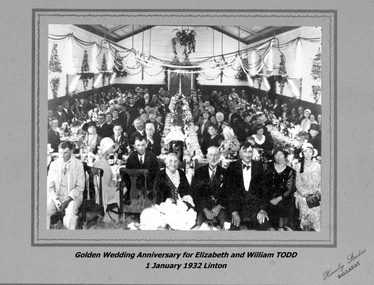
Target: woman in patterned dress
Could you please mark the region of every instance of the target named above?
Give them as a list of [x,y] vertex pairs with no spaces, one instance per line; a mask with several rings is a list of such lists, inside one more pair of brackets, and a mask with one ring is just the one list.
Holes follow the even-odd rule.
[[313,157],[317,156],[318,152],[311,143],[304,143],[300,155],[302,159],[300,163],[295,166],[296,174],[296,186],[295,199],[296,206],[299,210],[300,214],[300,226],[303,230],[320,231],[320,211],[321,213],[320,205],[312,207],[309,207],[307,202],[312,202],[316,200],[320,201],[321,197],[321,165],[312,159]]

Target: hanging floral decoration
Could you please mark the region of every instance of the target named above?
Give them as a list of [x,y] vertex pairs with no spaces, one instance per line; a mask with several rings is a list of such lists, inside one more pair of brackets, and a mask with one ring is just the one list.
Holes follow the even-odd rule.
[[107,66],[105,54],[104,53],[103,58],[101,69],[101,72],[103,72],[102,75],[102,80],[103,86],[105,85],[106,81],[106,77],[109,77],[110,75],[110,74],[107,70]]
[[52,77],[50,81],[50,85],[53,95],[54,98],[57,98],[57,94],[60,84],[60,78],[58,77]]
[[55,43],[54,42],[52,49],[52,51],[49,63],[49,71],[52,72],[57,72],[61,73],[62,72],[61,63],[58,54],[57,46],[59,46]]
[[[172,48],[173,52],[175,55],[172,61],[173,66],[174,65],[191,65],[191,63],[188,58],[190,54],[195,52],[196,44],[196,31],[192,30],[177,30],[176,35],[172,40]],[[176,47],[178,43],[181,47],[184,47],[183,53],[185,57],[184,61],[181,63],[177,57],[178,53]]]
[[84,89],[86,92],[88,85],[89,79],[90,79],[94,78],[94,74],[89,72],[90,70],[90,69],[88,61],[88,54],[86,50],[84,52],[83,60],[81,68],[80,80],[84,81],[83,82]]
[[283,92],[285,84],[287,81],[287,73],[285,63],[285,57],[282,53],[280,56],[280,62],[278,72],[279,76],[277,77],[277,81],[279,84],[280,90],[280,94],[283,95]]
[[312,66],[311,75],[316,84],[312,85],[312,95],[314,99],[315,103],[317,103],[320,98],[321,94],[321,85],[322,65],[321,52],[320,47],[313,61]]

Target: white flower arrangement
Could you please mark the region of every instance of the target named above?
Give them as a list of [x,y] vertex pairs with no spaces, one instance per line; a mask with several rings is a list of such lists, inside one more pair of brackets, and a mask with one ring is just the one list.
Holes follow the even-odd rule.
[[193,203],[189,196],[184,196],[182,200],[179,195],[179,198],[176,203],[173,203],[172,199],[168,199],[164,202],[159,205],[155,205],[150,208],[145,209],[141,214],[140,219],[140,229],[145,230],[154,230],[166,227],[168,224],[170,228],[174,230],[189,230],[195,225],[196,221],[197,213],[191,207],[189,210],[187,205],[184,201]]

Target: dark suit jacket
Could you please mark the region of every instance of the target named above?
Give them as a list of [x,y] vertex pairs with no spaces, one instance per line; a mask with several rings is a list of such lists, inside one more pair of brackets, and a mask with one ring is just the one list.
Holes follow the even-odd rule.
[[[166,169],[164,168],[159,171],[159,172],[156,177],[153,188],[156,193],[156,204],[159,204],[163,202],[168,198],[172,198],[172,189],[173,185],[171,185],[172,183],[168,177],[166,173]],[[192,194],[190,185],[183,170],[179,169],[178,170],[180,177],[180,184],[178,188],[178,192],[181,197]]]
[[206,124],[203,126],[204,122],[203,121],[199,124],[199,128],[197,132],[198,136],[201,137],[202,135],[201,136],[202,129],[203,127],[203,136],[210,135],[207,132],[208,129],[211,124],[212,124],[210,120],[208,120],[204,123]]
[[53,152],[58,152],[58,147],[60,143],[60,138],[59,134],[54,131],[50,128],[48,130],[48,143],[52,144],[51,145],[51,148],[55,151]]
[[194,177],[192,182],[193,196],[194,202],[198,211],[200,211],[206,208],[210,210],[215,206],[219,204],[222,206],[227,207],[227,197],[224,195],[222,186],[224,180],[226,176],[226,169],[218,165],[212,182],[209,173],[209,164],[196,169]]
[[315,149],[317,149],[318,153],[318,156],[321,156],[321,135],[319,132],[314,138],[311,136],[309,137],[308,142],[312,144]]
[[279,104],[275,106],[275,104],[273,107],[271,111],[272,111],[277,118],[279,118],[281,116],[282,110],[281,105]]
[[242,160],[238,160],[231,163],[230,164],[227,169],[226,178],[224,184],[224,191],[228,198],[228,208],[229,214],[236,211],[240,214],[241,218],[248,217],[254,218],[260,210],[265,208],[265,204],[262,198],[262,183],[264,175],[263,167],[260,162],[252,160],[251,163],[251,180],[248,192],[245,190],[243,177]]
[[65,112],[61,112],[61,116],[57,111],[53,113],[55,114],[54,115],[58,120],[58,126],[61,127],[63,122],[67,122],[67,120]]
[[157,156],[160,155],[161,151],[161,137],[156,132],[153,136],[153,141],[154,139],[153,145],[148,139],[147,142],[147,150],[153,153]]
[[105,138],[105,137],[109,137],[113,136],[113,125],[109,125],[106,121],[102,126],[95,128],[97,129],[97,133],[100,137]]
[[301,123],[305,118],[305,117],[303,114],[302,116],[298,115],[298,118],[296,123],[300,125]]
[[210,146],[214,146],[219,147],[221,143],[224,139],[220,134],[217,134],[212,140],[211,136],[209,136],[206,137],[204,142],[201,146],[201,149],[204,155],[206,155],[207,151],[207,150]]
[[123,154],[127,154],[129,153],[128,149],[129,143],[129,138],[122,134],[120,137],[119,142],[116,142],[115,139],[114,135],[110,137],[113,141],[119,145],[119,147],[117,151],[116,152],[119,156],[120,160]]
[[[144,164],[142,166],[139,161],[138,154],[135,150],[129,157],[126,164],[126,168],[131,169],[148,169],[149,171],[148,177],[147,180],[147,186],[148,190],[153,188],[154,181],[159,170],[159,163],[157,157],[152,153],[148,151],[145,152]],[[144,189],[144,177],[138,179],[139,183],[137,186],[141,188],[142,186]],[[125,184],[126,182],[126,187],[129,189],[128,185],[130,185],[129,180],[127,181],[126,179]]]
[[68,110],[66,112],[64,108],[63,110],[64,115],[65,113],[65,117],[69,124],[71,124],[72,120],[74,117],[74,115],[70,109],[66,109]]

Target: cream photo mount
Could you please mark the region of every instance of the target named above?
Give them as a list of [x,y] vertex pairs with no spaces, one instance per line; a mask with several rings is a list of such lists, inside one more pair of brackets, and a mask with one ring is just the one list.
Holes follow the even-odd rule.
[[[174,247],[184,246],[205,247],[337,247],[337,146],[337,69],[337,37],[337,12],[333,10],[184,10],[103,10],[73,9],[69,10],[57,9],[32,9],[32,103],[32,161],[31,240],[32,246],[128,246],[132,247],[141,246]],[[48,72],[48,24],[117,24],[120,23],[156,25],[214,26],[249,24],[259,26],[322,26],[322,91],[323,95],[321,107],[324,120],[322,144],[323,159],[322,164],[322,179],[321,232],[283,232],[225,231],[126,231],[114,230],[80,231],[54,231],[45,229],[47,162],[46,164],[47,135],[47,91],[49,87],[47,80]]]

